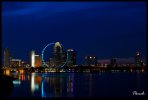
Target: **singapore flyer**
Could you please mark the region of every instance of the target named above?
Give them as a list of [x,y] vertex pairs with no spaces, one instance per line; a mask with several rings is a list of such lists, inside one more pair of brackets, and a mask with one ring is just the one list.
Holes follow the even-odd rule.
[[[42,55],[41,53],[42,57],[42,60],[43,66],[48,66],[45,62],[44,57],[44,53],[47,48],[47,47],[57,44],[55,43],[60,43],[58,42],[54,43],[50,43],[45,46],[42,51]],[[65,60],[64,64],[61,64],[60,66],[56,66],[59,68],[65,66],[68,60],[68,53],[66,53],[66,62]]]

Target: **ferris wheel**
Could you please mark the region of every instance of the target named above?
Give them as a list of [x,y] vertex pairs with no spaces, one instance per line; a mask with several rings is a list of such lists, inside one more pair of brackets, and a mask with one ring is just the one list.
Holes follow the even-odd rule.
[[[42,54],[42,60],[43,66],[48,66],[45,62],[44,57],[44,53],[47,47],[54,45],[56,43],[51,43],[47,44],[43,49],[42,52],[41,56]],[[68,60],[68,53],[66,53],[66,62],[65,60],[64,64],[62,64],[59,66],[58,67],[60,68],[64,66],[65,66]]]

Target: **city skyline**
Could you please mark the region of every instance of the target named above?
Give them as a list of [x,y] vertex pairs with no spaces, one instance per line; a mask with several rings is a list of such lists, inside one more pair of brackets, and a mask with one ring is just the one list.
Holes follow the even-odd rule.
[[3,52],[5,47],[8,47],[15,58],[19,58],[29,62],[29,53],[33,48],[39,55],[44,47],[44,46],[50,43],[58,41],[62,44],[65,50],[69,48],[74,48],[77,52],[77,60],[78,64],[80,63],[84,63],[84,57],[87,55],[93,55],[98,57],[98,59],[115,58],[130,58],[135,56],[135,52],[139,51],[145,62],[146,58],[146,3],[144,2],[99,2],[45,2],[27,2],[23,3],[19,2],[2,2],[2,50]]
[[[5,47],[4,54],[5,56],[2,57],[5,59],[7,60],[5,60],[1,63],[5,65],[4,66],[6,65],[6,61],[8,61],[12,59],[12,60],[22,60],[22,62],[24,63],[25,62],[26,64],[30,64],[30,66],[33,66],[35,65],[32,65],[32,61],[30,63],[31,58],[32,59],[32,55],[33,53],[33,57],[37,56],[41,58],[41,63],[38,65],[47,65],[44,63],[48,63],[49,61],[50,60],[54,58],[50,58],[55,56],[54,54],[55,50],[55,46],[53,46],[54,50],[53,48],[53,54],[49,55],[51,56],[45,54],[43,52],[43,51],[45,52],[46,49],[45,48],[49,47],[48,46],[50,47],[49,43],[42,51],[42,54],[38,54],[36,55],[34,50],[31,50],[30,52],[31,56],[28,57],[29,61],[27,61],[23,60],[20,58],[15,58],[15,56],[12,56],[12,54],[7,47],[6,49]],[[82,60],[85,60],[83,64],[86,64],[86,58],[89,58],[87,57],[92,58],[90,57],[95,58],[96,62],[96,64],[109,64],[111,63],[111,59],[116,59],[118,64],[135,64],[135,61],[136,63],[138,58],[138,62],[141,61],[145,63],[146,63],[145,58],[144,60],[141,56],[141,54],[138,50],[135,54],[135,56],[130,58],[117,58],[117,57],[105,59],[97,59],[97,56],[91,55],[86,55],[84,59]],[[68,65],[69,61],[72,61],[74,65],[78,65],[81,63],[75,63],[77,62],[76,58],[77,60],[76,55],[76,51],[74,49],[70,48],[66,50],[66,51],[62,49],[60,50],[63,50],[62,54],[64,58],[61,59],[63,63],[63,60],[65,64],[67,63]],[[74,59],[70,57],[74,54],[75,58],[74,56]],[[75,52],[72,55],[68,53],[73,52]],[[57,42],[53,44],[55,45],[57,45],[55,44],[60,42]],[[46,55],[46,62],[45,60],[45,56]],[[137,58],[136,56],[138,55],[139,57]],[[67,59],[66,63],[64,60],[66,60]],[[73,59],[74,61],[71,60]],[[52,43],[50,43],[52,44],[54,43]],[[44,54],[44,57],[43,55]]]

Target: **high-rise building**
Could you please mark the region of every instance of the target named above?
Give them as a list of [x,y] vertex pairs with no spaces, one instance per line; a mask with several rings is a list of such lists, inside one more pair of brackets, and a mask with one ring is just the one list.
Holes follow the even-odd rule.
[[63,66],[66,62],[67,58],[67,52],[65,51],[63,51],[62,56],[62,64]]
[[42,66],[42,59],[40,55],[35,55],[34,59],[35,58],[34,66],[35,68],[38,67]]
[[140,56],[140,52],[136,52],[135,59],[135,63],[136,67],[139,67],[143,65],[143,61],[142,61]]
[[86,56],[85,59],[85,64],[90,66],[91,65],[97,65],[97,57],[95,56]]
[[117,61],[116,58],[112,58],[110,61],[110,63],[111,67],[115,67],[117,65]]
[[8,49],[6,47],[4,50],[4,65],[5,67],[9,67],[10,65],[10,54]]
[[21,59],[11,59],[10,62],[10,66],[13,67],[21,67]]
[[40,55],[35,55],[35,51],[33,49],[30,54],[30,56],[31,62],[30,60],[31,64],[30,62],[31,67],[40,67],[42,64],[42,59]]
[[[67,66],[70,67],[74,65],[76,65],[76,51],[72,49],[68,49],[67,51],[68,55],[68,60],[67,58],[68,62],[67,60]],[[67,55],[66,54],[66,56],[67,56]]]
[[53,67],[54,66],[54,62],[53,58],[49,58],[49,67]]
[[35,67],[35,51],[33,49],[30,54],[30,58],[31,62],[30,60],[30,65],[31,67]]
[[54,65],[57,67],[62,65],[62,58],[63,54],[62,51],[62,47],[60,43],[58,42],[56,42],[53,49],[53,55]]

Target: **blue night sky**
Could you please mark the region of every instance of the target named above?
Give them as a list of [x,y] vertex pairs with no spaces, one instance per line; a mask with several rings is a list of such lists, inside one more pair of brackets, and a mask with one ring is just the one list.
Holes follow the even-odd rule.
[[[36,54],[41,54],[43,48],[49,43],[59,41],[63,46],[64,51],[69,48],[72,48],[77,51],[77,63],[83,63],[85,55],[96,55],[100,59],[109,59],[113,57],[120,58],[129,58],[134,57],[136,51],[140,51],[142,58],[146,58],[146,2],[2,2],[2,53],[4,49],[7,46],[14,58],[18,58],[29,62],[29,53],[31,50],[35,50]],[[52,48],[48,47],[48,51],[52,52]],[[46,56],[49,54],[47,52]]]

